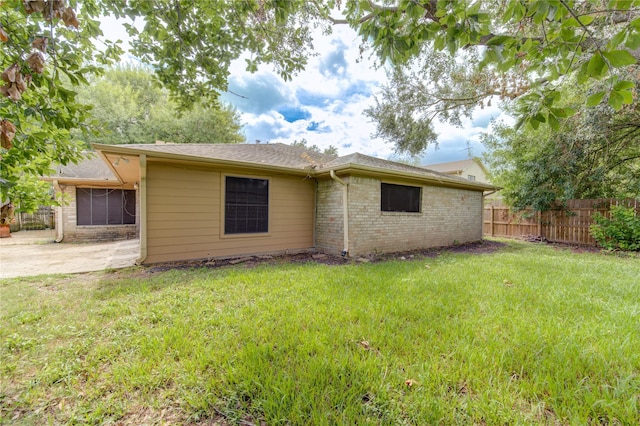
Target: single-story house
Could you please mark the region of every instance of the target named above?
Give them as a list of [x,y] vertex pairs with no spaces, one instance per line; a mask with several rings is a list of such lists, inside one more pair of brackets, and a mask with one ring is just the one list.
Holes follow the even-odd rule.
[[490,183],[488,177],[488,173],[485,167],[479,159],[469,159],[444,163],[428,164],[421,167],[434,171],[464,178],[473,181],[485,183]]
[[91,153],[88,158],[76,164],[58,165],[52,175],[42,178],[52,183],[56,193],[62,198],[61,206],[56,207],[55,216],[56,242],[93,242],[110,241],[137,238],[139,231],[139,216],[136,184],[123,181],[114,174],[103,158]]
[[[93,145],[99,156],[115,177],[117,183],[108,178],[110,189],[136,190],[135,228],[139,230],[141,248],[140,263],[148,263],[315,250],[348,256],[358,256],[376,252],[393,252],[482,240],[483,192],[496,189],[490,185],[357,153],[341,157],[319,154],[297,147],[276,143],[225,145],[217,144]],[[89,197],[92,205],[101,195],[90,192]],[[58,185],[72,183],[58,179]]]

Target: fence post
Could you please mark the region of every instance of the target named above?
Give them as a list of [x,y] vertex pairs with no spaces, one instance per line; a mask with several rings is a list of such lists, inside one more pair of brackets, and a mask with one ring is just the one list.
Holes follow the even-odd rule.
[[493,238],[494,234],[494,207],[492,204],[490,207],[490,230],[491,228],[490,234]]

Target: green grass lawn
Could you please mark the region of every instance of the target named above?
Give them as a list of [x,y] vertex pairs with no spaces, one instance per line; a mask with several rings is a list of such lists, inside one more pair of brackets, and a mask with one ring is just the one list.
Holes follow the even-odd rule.
[[211,424],[607,424],[640,425],[640,259],[590,253],[575,253],[542,245],[511,242],[496,254],[444,254],[435,258],[340,266],[292,264],[153,272],[137,268],[115,272],[5,280],[0,285],[0,423],[23,424],[115,423],[136,424],[206,423]]

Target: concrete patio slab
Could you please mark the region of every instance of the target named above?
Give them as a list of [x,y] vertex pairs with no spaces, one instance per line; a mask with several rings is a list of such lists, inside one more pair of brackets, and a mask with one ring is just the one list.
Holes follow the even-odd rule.
[[0,278],[9,278],[33,276],[42,274],[75,273],[98,271],[111,268],[115,269],[133,266],[139,255],[140,248],[139,239],[101,243],[54,243],[55,231],[51,230],[44,231],[21,231],[13,233],[11,238],[0,238]]

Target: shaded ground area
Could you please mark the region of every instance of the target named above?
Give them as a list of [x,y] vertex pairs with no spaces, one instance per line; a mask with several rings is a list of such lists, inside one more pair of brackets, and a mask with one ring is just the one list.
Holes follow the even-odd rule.
[[374,254],[353,258],[348,258],[320,253],[308,252],[275,256],[251,256],[235,258],[163,263],[147,267],[148,272],[160,272],[172,269],[185,269],[206,267],[213,268],[241,264],[247,267],[252,267],[267,263],[273,264],[284,263],[304,263],[311,262],[330,265],[340,265],[354,263],[373,263],[391,260],[410,260],[422,258],[432,258],[445,253],[457,253],[480,254],[493,253],[506,245],[505,243],[491,240],[483,240],[483,241],[464,244],[448,247],[438,247],[420,250],[382,254]]

